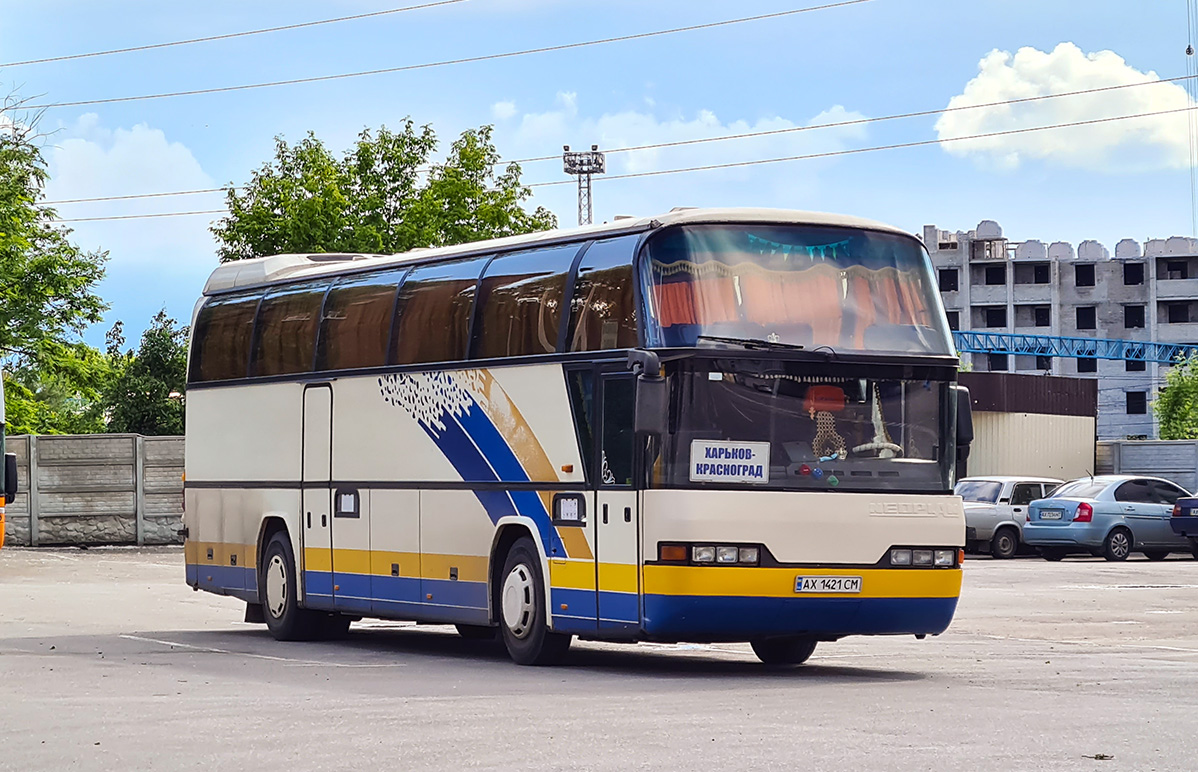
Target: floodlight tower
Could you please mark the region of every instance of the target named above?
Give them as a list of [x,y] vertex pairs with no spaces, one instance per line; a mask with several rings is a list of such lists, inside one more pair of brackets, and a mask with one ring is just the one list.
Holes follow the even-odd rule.
[[605,154],[598,151],[598,145],[592,145],[590,151],[571,151],[569,146],[565,144],[563,159],[565,173],[578,177],[578,222],[580,226],[591,224],[593,219],[592,202],[592,175],[605,173]]

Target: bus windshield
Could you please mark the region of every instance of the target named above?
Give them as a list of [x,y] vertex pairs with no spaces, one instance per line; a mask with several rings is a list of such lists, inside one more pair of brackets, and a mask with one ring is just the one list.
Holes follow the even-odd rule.
[[948,424],[947,382],[858,373],[814,374],[809,366],[740,360],[736,362],[690,360],[670,368],[670,428],[664,443],[658,480],[669,487],[716,483],[807,490],[948,492],[954,448],[944,447]]
[[687,347],[698,345],[704,336],[750,339],[844,351],[953,356],[954,351],[927,255],[914,237],[859,229],[823,226],[742,224],[700,225],[665,229],[647,242],[644,270],[652,321],[649,330],[650,346]]

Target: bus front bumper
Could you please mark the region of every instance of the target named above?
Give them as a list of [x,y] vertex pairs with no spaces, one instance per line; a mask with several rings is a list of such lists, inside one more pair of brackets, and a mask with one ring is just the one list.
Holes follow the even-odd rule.
[[[851,635],[938,634],[947,629],[956,610],[961,583],[961,569],[835,569],[698,567],[644,566],[643,633],[649,639],[667,641],[743,641],[762,636],[807,635],[830,639]],[[826,594],[796,593],[796,578],[801,577],[851,576],[861,578],[859,592]]]

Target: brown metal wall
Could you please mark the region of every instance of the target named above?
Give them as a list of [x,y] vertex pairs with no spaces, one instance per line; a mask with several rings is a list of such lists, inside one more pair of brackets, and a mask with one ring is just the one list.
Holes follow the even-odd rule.
[[969,389],[974,412],[1031,413],[1052,415],[1097,417],[1097,379],[1090,379],[989,372],[962,372],[959,376],[959,383]]

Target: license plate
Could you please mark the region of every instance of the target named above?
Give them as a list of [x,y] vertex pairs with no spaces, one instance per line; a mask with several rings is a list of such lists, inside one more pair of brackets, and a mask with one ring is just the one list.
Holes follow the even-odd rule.
[[842,593],[853,594],[860,593],[862,585],[862,577],[844,576],[797,576],[795,580],[795,593]]
[[1063,510],[1042,510],[1040,514],[1040,520],[1061,520],[1063,515]]

